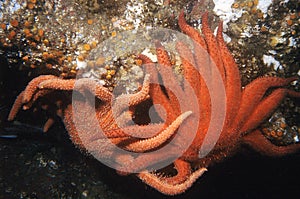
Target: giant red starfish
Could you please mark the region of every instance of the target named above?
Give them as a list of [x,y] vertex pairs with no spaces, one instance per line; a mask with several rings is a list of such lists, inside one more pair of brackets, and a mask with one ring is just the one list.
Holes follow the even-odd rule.
[[[184,43],[178,42],[177,49],[182,59],[182,63],[184,72],[184,77],[193,88],[199,104],[198,110],[195,110],[194,102],[190,103],[187,109],[193,110],[193,114],[180,127],[182,131],[186,131],[185,136],[189,136],[189,128],[196,125],[198,128],[195,138],[192,143],[179,159],[174,162],[175,169],[177,170],[177,175],[170,177],[160,177],[154,173],[143,172],[138,175],[144,182],[163,193],[172,195],[180,193],[184,191],[203,173],[204,169],[213,163],[221,160],[235,153],[240,146],[246,144],[251,146],[258,151],[266,155],[277,156],[294,152],[300,149],[300,144],[285,146],[276,146],[266,139],[263,135],[257,128],[264,120],[268,118],[284,98],[287,94],[292,97],[300,97],[300,93],[288,89],[282,88],[298,78],[262,77],[258,78],[241,90],[241,82],[238,68],[223,39],[222,32],[222,23],[221,21],[218,28],[217,37],[214,36],[208,25],[208,16],[206,12],[202,18],[202,35],[186,23],[183,12],[179,16],[179,25],[182,31],[194,40],[194,56]],[[184,99],[188,101],[192,98],[187,87],[179,85],[176,81],[176,77],[170,68],[172,67],[168,54],[160,44],[157,44],[158,69],[152,66],[154,64],[147,56],[139,55],[144,62],[148,71],[151,75],[152,81],[158,81],[159,74],[166,88],[159,85],[154,85],[150,86],[150,95],[153,103],[163,105],[168,112],[167,121],[169,123],[181,113],[181,111],[177,100],[184,95]],[[202,75],[207,75],[204,70],[210,70],[211,76],[214,85],[219,73],[221,80],[225,85],[226,101],[226,113],[223,127],[219,139],[210,153],[204,157],[199,156],[205,149],[205,137],[207,134],[212,114],[212,103],[214,99],[210,99],[210,95],[207,84]],[[209,68],[214,62],[217,67],[218,71]],[[209,60],[203,52],[203,49],[211,56]],[[177,89],[177,97],[169,90]],[[194,120],[196,114],[200,114],[198,120]],[[217,132],[219,128],[212,126],[213,130]],[[265,94],[272,88],[272,92],[267,95]],[[194,169],[201,168],[193,172],[192,165]],[[182,144],[178,141],[177,147]]]
[[[113,94],[93,80],[88,79],[70,80],[61,79],[52,75],[40,76],[31,81],[26,88],[17,98],[9,116],[9,120],[13,119],[21,107],[28,109],[41,97],[56,101],[56,114],[62,118],[73,142],[81,148],[97,157],[111,159],[117,163],[124,165],[122,171],[138,171],[137,176],[147,184],[165,194],[173,195],[182,193],[190,187],[197,178],[203,174],[208,166],[233,154],[244,144],[248,144],[258,151],[267,155],[282,155],[293,152],[299,149],[300,145],[278,146],[272,144],[261,134],[257,128],[276,108],[285,96],[300,97],[299,93],[283,88],[297,78],[260,77],[242,89],[238,68],[226,46],[222,36],[222,23],[220,22],[216,38],[212,33],[208,25],[207,13],[202,16],[202,34],[187,24],[182,11],[179,17],[179,25],[182,31],[194,40],[194,54],[184,42],[178,42],[177,49],[182,59],[183,75],[185,80],[180,86],[173,72],[171,62],[167,52],[159,42],[155,43],[159,67],[155,65],[149,58],[143,55],[138,56],[145,62],[147,74],[142,89],[135,94],[119,96],[115,99]],[[164,124],[128,125],[133,113],[125,108],[134,107],[143,102],[150,97],[154,104],[161,104],[167,112]],[[170,177],[166,177],[147,171],[149,167],[159,162],[178,157],[173,162],[178,174]],[[104,135],[111,142],[126,150],[147,155],[139,156],[132,162],[133,157],[123,156],[114,157],[114,152],[110,144],[103,141]],[[168,146],[169,150],[164,153],[149,154],[145,153]],[[220,83],[224,86],[223,91],[226,98],[215,98],[215,92],[222,92],[222,88],[218,87]],[[149,77],[153,83],[162,80],[164,87],[149,83]],[[45,126],[45,131],[53,123],[53,119],[49,119]],[[150,133],[150,138],[137,138],[146,133]],[[163,118],[163,111],[157,108],[157,114]],[[225,114],[223,120],[218,118],[223,109]],[[218,121],[224,124],[221,128],[213,122]],[[71,101],[72,91],[78,94]],[[274,88],[267,96],[266,93],[270,88]],[[208,136],[210,130],[216,133]],[[99,131],[98,125],[100,126],[104,134]],[[76,114],[82,116],[77,119]],[[191,131],[195,127],[195,134]],[[134,133],[130,136],[127,132]],[[180,125],[180,130],[176,131]]]

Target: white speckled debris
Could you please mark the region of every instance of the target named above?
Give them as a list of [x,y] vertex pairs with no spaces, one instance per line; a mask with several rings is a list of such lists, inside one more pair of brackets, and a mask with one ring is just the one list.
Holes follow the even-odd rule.
[[278,61],[271,55],[263,55],[263,59],[264,65],[265,63],[268,67],[269,66],[273,65],[274,69],[275,70],[282,69],[282,66],[279,61]]
[[212,10],[216,13],[215,14],[219,16],[223,21],[224,30],[226,31],[227,27],[227,23],[230,21],[235,21],[242,16],[243,11],[239,9],[232,9],[232,5],[234,2],[234,0],[213,0],[215,5],[214,9]]

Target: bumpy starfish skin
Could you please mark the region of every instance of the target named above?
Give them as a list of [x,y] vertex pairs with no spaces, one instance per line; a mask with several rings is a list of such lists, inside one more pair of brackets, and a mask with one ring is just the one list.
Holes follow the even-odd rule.
[[[219,23],[217,34],[215,37],[208,24],[208,13],[204,14],[202,18],[202,34],[187,24],[182,11],[178,20],[179,28],[193,40],[193,50],[181,40],[175,45],[182,62],[183,74],[183,83],[179,83],[173,71],[171,61],[167,52],[159,41],[155,41],[158,64],[154,63],[151,59],[144,55],[137,56],[143,61],[147,73],[141,90],[134,94],[115,96],[105,88],[92,79],[61,79],[52,75],[42,75],[32,80],[17,98],[7,119],[13,120],[21,108],[28,109],[41,99],[47,99],[48,103],[41,105],[51,113],[49,120],[45,123],[44,132],[54,123],[55,115],[61,117],[73,143],[83,150],[98,158],[111,160],[122,166],[116,168],[120,174],[127,174],[136,171],[137,177],[150,186],[167,195],[176,195],[184,192],[206,171],[208,166],[234,154],[241,146],[248,145],[264,155],[279,156],[299,151],[300,144],[285,146],[277,146],[268,141],[259,130],[259,125],[268,118],[286,96],[300,98],[300,93],[284,88],[297,78],[262,77],[255,80],[242,89],[239,70],[230,52],[227,48],[222,35],[222,22]],[[164,122],[141,125],[132,124],[132,118],[135,114],[134,108],[150,98],[154,104],[161,104],[154,109]],[[168,177],[168,167],[162,169],[163,175],[147,170],[152,166],[171,159],[175,160],[173,164],[177,174]],[[120,148],[139,155],[114,155],[116,145]],[[166,148],[163,153],[147,153]],[[220,128],[217,123],[224,124]],[[220,83],[224,86],[222,90]],[[222,112],[224,116],[222,121]]]

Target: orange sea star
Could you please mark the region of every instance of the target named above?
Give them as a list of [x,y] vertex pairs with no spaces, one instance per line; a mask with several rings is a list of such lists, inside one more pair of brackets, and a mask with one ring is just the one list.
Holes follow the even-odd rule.
[[[40,98],[46,98],[55,102],[55,111],[63,120],[72,140],[76,145],[99,158],[111,159],[117,163],[123,165],[120,173],[124,174],[137,171],[137,176],[147,184],[165,194],[172,195],[179,194],[185,191],[205,172],[207,167],[235,153],[243,144],[247,144],[262,153],[275,156],[294,152],[300,149],[300,145],[277,146],[268,141],[257,128],[278,106],[285,96],[300,97],[300,93],[284,88],[297,78],[262,77],[258,78],[242,89],[240,77],[238,68],[223,39],[221,21],[215,37],[208,25],[208,16],[206,12],[202,18],[202,34],[187,24],[182,11],[179,17],[179,25],[182,31],[192,39],[194,43],[192,51],[184,42],[178,42],[176,47],[182,61],[184,82],[180,85],[173,72],[171,63],[168,53],[160,43],[156,41],[156,51],[159,65],[157,67],[145,54],[138,57],[144,61],[147,74],[141,90],[134,94],[123,95],[116,97],[102,86],[90,79],[61,79],[52,75],[40,76],[31,81],[26,88],[17,98],[9,115],[9,120],[13,120],[20,108],[28,109]],[[134,114],[134,110],[125,108],[130,107],[135,108],[150,97],[154,104],[160,104],[166,111],[165,123],[152,123],[144,125],[130,125],[129,122]],[[150,166],[175,157],[174,166],[177,172],[175,175],[167,177],[149,171]],[[114,157],[114,150],[108,141],[125,150],[145,155]],[[154,154],[147,153],[166,146],[170,149],[164,153]],[[162,110],[157,106],[156,111],[160,117],[164,119]],[[46,131],[53,122],[53,119],[49,119],[45,126]],[[78,126],[76,117],[77,111],[81,117]],[[161,80],[164,86],[157,84],[150,84],[150,82],[157,82]],[[214,98],[217,92],[226,98]],[[209,130],[216,133],[207,139]],[[221,127],[211,121],[218,121],[222,123]],[[148,132],[152,136],[141,136]],[[265,94],[273,87],[269,95]],[[224,117],[218,115],[224,111]],[[98,126],[100,126],[104,134],[100,132]],[[195,134],[191,131],[195,128]],[[224,85],[222,90],[220,84]]]
[[[238,148],[245,144],[252,146],[253,148],[266,155],[277,156],[295,152],[300,149],[300,145],[296,144],[287,146],[276,146],[266,139],[263,135],[257,128],[265,119],[267,119],[278,106],[285,96],[300,97],[300,93],[288,89],[282,88],[298,78],[262,77],[258,78],[242,89],[239,71],[232,56],[226,46],[222,36],[222,22],[220,22],[216,38],[208,26],[207,13],[202,16],[202,35],[185,22],[183,11],[179,17],[179,25],[183,32],[192,38],[195,41],[194,50],[195,57],[184,43],[178,42],[177,49],[182,59],[184,77],[192,86],[197,97],[199,106],[197,111],[192,104],[188,109],[193,110],[193,115],[181,124],[181,130],[186,131],[185,136],[189,136],[189,127],[198,125],[197,133],[192,143],[179,159],[174,162],[177,175],[168,178],[164,177],[160,177],[153,173],[144,172],[138,175],[143,181],[163,193],[172,195],[180,193],[186,190],[194,181],[208,166],[225,158],[236,152]],[[161,86],[157,85],[150,86],[150,95],[153,103],[163,105],[168,113],[167,122],[172,121],[177,115],[181,113],[178,103],[178,96],[173,95],[173,93],[168,91],[168,87],[174,87],[184,93],[184,100],[190,100],[191,98],[189,91],[185,86],[181,87],[174,81],[175,77],[172,70],[165,69],[161,66],[171,67],[170,60],[167,53],[161,45],[157,43],[158,70],[148,66],[155,64],[148,57],[141,55],[140,57],[148,67],[148,71],[152,74],[151,78],[158,78],[158,73],[164,85],[168,85],[165,92]],[[209,90],[203,76],[206,72],[202,70],[210,70],[212,75],[213,83],[217,77],[217,73],[221,73],[221,79],[225,85],[226,101],[226,113],[223,127],[220,136],[213,149],[204,157],[199,157],[205,148],[203,148],[205,137],[207,133],[212,112],[212,99],[209,98]],[[214,62],[219,70],[216,72],[209,68]],[[211,59],[207,59],[202,53],[203,49],[207,51]],[[193,117],[198,111],[199,119],[193,122]],[[272,92],[266,96],[266,92],[273,88]],[[200,170],[193,171],[190,165]],[[216,133],[219,127],[213,127]],[[181,145],[179,140],[177,147]]]

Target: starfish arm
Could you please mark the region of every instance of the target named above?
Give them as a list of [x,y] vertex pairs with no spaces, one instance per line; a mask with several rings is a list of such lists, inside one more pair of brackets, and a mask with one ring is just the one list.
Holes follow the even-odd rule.
[[199,32],[195,29],[189,25],[187,23],[184,16],[184,12],[183,9],[180,13],[178,20],[178,24],[183,33],[184,33],[190,37],[203,48],[206,49],[207,47],[205,41]]
[[14,120],[14,119],[16,116],[18,112],[22,106],[23,105],[23,101],[24,91],[20,93],[16,99],[12,107],[8,116],[8,121],[10,121]]
[[202,78],[199,72],[196,67],[194,58],[192,53],[190,49],[184,43],[180,42],[178,42],[176,46],[177,50],[179,53],[181,57],[183,68],[184,77],[183,81],[184,89],[185,95],[186,93],[185,99],[189,99],[187,102],[183,103],[184,107],[182,108],[187,109],[194,110],[193,112],[194,117],[195,117],[201,120],[200,121],[195,123],[207,124],[201,119],[204,119],[204,114],[208,112],[207,107],[202,107],[203,101],[202,102],[204,96],[205,98],[208,93],[203,93],[206,91],[205,88],[201,91],[201,83],[200,83]]
[[191,167],[189,163],[185,161],[180,159],[176,159],[174,162],[174,166],[177,172],[178,173],[174,176],[172,176],[164,178],[164,181],[169,184],[173,184],[174,185],[182,183],[191,175]]
[[[205,42],[199,33],[199,32],[194,29],[189,34],[194,41],[194,50],[196,67],[194,66],[191,71],[189,68],[190,63],[185,63],[184,57],[189,59],[186,60],[191,63],[193,59],[188,57],[193,53],[188,53],[185,46],[177,47],[178,51],[182,58],[183,62],[184,73],[186,71],[190,71],[191,76],[193,76],[193,79],[191,79],[191,84],[195,90],[198,100],[199,111],[198,132],[192,145],[189,149],[185,154],[186,155],[192,153],[191,151],[195,150],[202,143],[206,133],[199,133],[202,132],[206,132],[208,128],[210,123],[211,107],[211,102],[210,93],[208,88],[212,88],[213,84],[215,80],[212,77],[213,71],[215,71],[211,66],[212,63],[209,61],[210,56],[206,50],[206,44],[203,45],[202,41],[198,40],[199,37]],[[185,74],[185,77],[188,77],[188,74]],[[191,26],[187,28],[192,29]],[[180,43],[176,45],[179,46]],[[184,23],[186,23],[184,19]],[[183,15],[180,16],[183,17]],[[182,31],[185,32],[185,30]]]
[[116,102],[119,104],[124,104],[123,102],[124,100],[126,105],[127,103],[127,107],[129,106],[133,106],[137,105],[142,102],[149,98],[149,94],[150,80],[150,75],[148,74],[146,74],[144,78],[144,80],[143,85],[141,90],[136,93],[132,94],[125,94],[121,95],[116,98]]
[[143,125],[133,125],[115,129],[107,131],[104,132],[108,139],[109,138],[125,137],[132,138],[147,138],[157,136],[159,131],[160,133],[164,126],[164,124],[163,123],[159,123],[155,124],[149,123],[151,124]]
[[43,132],[47,132],[52,126],[55,122],[55,119],[53,118],[49,118],[45,123],[43,128]]
[[[116,116],[115,117],[115,121],[117,125],[121,128],[125,127],[125,125],[126,127],[128,123],[134,123],[132,117],[132,112],[128,110],[127,111],[123,111],[120,115]],[[115,112],[114,115],[116,115]]]
[[172,65],[168,54],[164,47],[162,46],[160,42],[156,41],[156,51],[158,62],[158,69],[160,73],[161,77],[163,81],[163,85],[166,89],[167,94],[169,99],[169,103],[170,103],[176,116],[180,114],[177,110],[178,104],[178,98],[186,96],[178,83],[178,82],[172,70]]
[[50,75],[42,75],[44,76],[40,76],[32,80],[25,89],[26,90],[22,91],[16,99],[10,112],[8,116],[8,121],[12,121],[15,117],[19,110],[22,106],[23,104],[23,109],[25,110],[29,109],[32,105],[38,98],[43,96],[49,93],[51,91],[46,91],[38,90],[38,84],[42,81],[44,81],[50,79],[57,78],[56,76]]
[[170,159],[174,159],[175,160],[178,155],[178,149],[173,146],[169,147],[170,150],[164,150],[163,152],[159,153],[136,153],[136,154],[135,158],[131,156],[132,157],[124,156],[124,157],[120,163],[119,167],[115,169],[124,173],[139,173],[145,170],[153,170],[153,168],[157,165],[161,166],[159,164],[164,163]]
[[33,96],[31,100],[30,101],[23,105],[23,110],[27,110],[31,108],[32,106],[36,101],[38,99],[45,96],[46,95],[54,91],[50,90],[38,90]]
[[[161,88],[161,85],[159,85],[159,80],[158,73],[157,69],[155,65],[150,58],[146,56],[141,54],[137,57],[142,60],[146,69],[147,73],[151,74],[151,82],[154,82],[150,85],[150,89],[149,93],[153,102],[153,104],[158,104],[164,107],[166,113],[174,113],[173,112],[173,108],[172,108],[170,103],[169,100],[164,93]],[[176,118],[170,114],[168,114],[167,118],[166,119],[166,123],[172,123],[170,122]],[[164,112],[159,110],[162,110],[160,109],[157,110],[159,116],[163,119],[164,119]]]
[[129,106],[133,106],[137,105],[142,102],[149,98],[150,81],[150,74],[146,74],[144,78],[144,80],[142,88],[140,91],[134,94],[131,94],[130,97]]
[[110,139],[117,138],[130,138],[130,135],[126,133],[125,134],[126,130],[120,129],[113,129],[111,130],[105,131],[104,134],[100,135],[101,134],[96,134],[92,136],[91,135],[91,140],[103,139],[106,138]]
[[[161,41],[155,41],[156,51],[157,56],[157,60],[159,65],[158,67],[165,66],[168,70],[168,68],[172,68],[172,64],[170,60],[170,58],[167,51],[165,49],[160,42]],[[172,80],[170,81],[175,82],[177,81],[175,79],[172,75]],[[172,72],[167,71],[170,73]]]
[[79,136],[76,128],[74,122],[73,114],[73,110],[72,105],[68,105],[66,109],[64,109],[62,119],[64,123],[66,130],[67,130],[71,140],[72,140],[73,143],[81,149],[84,149],[84,147],[81,140]]
[[111,101],[112,95],[107,89],[95,81],[91,79],[86,78],[78,79],[57,79],[59,78],[51,80],[46,80],[40,83],[39,86],[40,89],[45,89],[66,90],[71,90],[69,91],[76,90],[82,92],[85,90],[87,90],[93,94],[98,98],[101,100],[106,101],[106,102]]
[[211,113],[211,100],[210,95],[209,88],[212,88],[212,85],[214,80],[212,77],[212,69],[210,60],[210,56],[207,51],[199,42],[197,43],[194,42],[194,47],[195,59],[197,67],[200,73],[200,79],[197,81],[200,81],[200,93],[201,93],[198,98],[200,110],[200,122],[198,122],[202,125],[198,125],[202,128],[198,130],[198,131],[202,132],[207,129],[210,121]]
[[[35,101],[39,98],[44,96],[48,94],[53,91],[47,90],[37,90],[33,96],[30,101],[24,104],[24,95],[25,91],[21,92],[19,96],[17,98],[10,112],[8,117],[8,121],[10,121],[14,119],[18,111],[22,106],[23,104],[23,109],[26,110],[30,108]],[[43,130],[43,132],[47,132],[49,129],[54,123],[55,122],[54,117],[50,117],[46,122],[44,125]],[[60,114],[60,109],[57,109],[56,112],[58,116],[62,116]],[[48,105],[44,107],[46,108],[44,109],[48,109]],[[59,107],[57,103],[56,105],[58,107]],[[54,114],[51,116],[55,116],[55,114]]]
[[58,77],[53,75],[42,75],[38,77],[37,77],[30,81],[26,88],[25,87],[23,99],[23,103],[27,103],[31,100],[33,96],[37,91],[39,89],[38,86],[41,82],[48,80],[51,80],[58,79]]
[[[202,32],[205,38],[205,42],[206,42],[209,54],[212,59],[212,60],[219,70],[220,71],[213,71],[213,73],[220,73],[224,83],[225,81],[225,71],[222,60],[221,59],[218,42],[213,33],[208,25],[208,12],[205,12],[202,17]],[[213,75],[214,77],[214,74]]]
[[123,147],[126,149],[130,151],[137,152],[144,152],[158,147],[165,143],[176,131],[177,129],[187,117],[191,115],[193,113],[190,111],[186,111],[188,112],[185,112],[176,118],[176,120],[171,123],[167,128],[160,133],[154,137],[142,140],[137,141],[132,143],[125,146]]
[[275,90],[269,95],[260,102],[256,107],[247,120],[243,125],[240,131],[241,133],[249,131],[256,128],[261,122],[268,118],[281,102],[288,93],[288,89],[282,88],[280,88]]
[[180,56],[182,62],[184,75],[185,80],[184,78],[185,87],[184,87],[186,94],[187,92],[187,88],[192,86],[197,97],[200,96],[200,77],[201,79],[199,72],[196,67],[196,64],[194,59],[193,54],[186,44],[182,43],[184,42],[179,42],[176,44],[176,48]]
[[134,106],[139,104],[149,98],[150,80],[150,76],[148,73],[146,76],[145,74],[144,82],[142,88],[139,92],[132,94],[124,94],[117,97],[114,101],[114,103],[112,107],[114,115],[118,117],[126,107],[128,110],[130,106]]
[[[207,45],[207,51],[203,48],[201,44],[197,43],[194,44],[195,59],[200,73],[200,89],[201,94],[198,98],[200,110],[200,119],[199,123],[198,132],[206,132],[209,127],[211,114],[212,114],[212,103],[219,106],[219,102],[213,102],[211,98],[211,93],[213,96],[218,93],[219,85],[223,83],[225,79],[225,70],[220,56],[219,47],[216,39],[208,25],[208,18],[207,13],[202,16],[202,32],[205,37],[206,47]],[[198,148],[198,146],[203,140],[203,133],[197,133],[196,139],[193,143],[194,148]],[[222,100],[218,98],[214,98],[214,99]]]
[[225,130],[229,126],[230,126],[239,109],[239,105],[241,98],[241,80],[238,67],[236,64],[234,59],[229,51],[223,38],[223,24],[222,20],[219,24],[216,38],[219,46],[222,59],[226,75],[226,82],[225,86],[226,90],[226,110],[227,108],[226,113]]
[[160,192],[167,195],[175,195],[180,194],[184,192],[190,187],[191,187],[194,182],[201,176],[202,176],[205,171],[207,171],[207,169],[205,168],[200,168],[188,176],[188,178],[183,182],[179,184],[175,184],[175,185],[167,183],[162,179],[156,175],[145,171],[138,174],[137,175],[143,182],[154,188]]
[[199,98],[200,103],[198,104],[200,109],[199,122],[197,133],[195,140],[196,142],[201,143],[202,143],[204,137],[205,137],[207,130],[209,127],[211,118],[211,114],[212,110],[211,105],[212,104],[208,88],[205,84],[203,80],[201,83],[201,94]]
[[300,144],[293,144],[285,146],[278,146],[273,144],[262,134],[260,130],[256,130],[246,135],[242,138],[242,143],[247,145],[249,146],[260,153],[264,155],[273,156],[282,156],[300,151]]
[[248,120],[249,116],[251,115],[253,111],[258,105],[263,98],[267,90],[272,87],[276,87],[285,86],[296,79],[296,78],[293,77],[289,78],[267,77],[262,77],[255,80],[246,86],[242,93],[242,96],[239,110],[237,114],[233,123],[238,129],[242,126],[244,121]]
[[290,97],[296,98],[300,98],[300,92],[295,91],[291,90],[287,90],[287,95]]
[[211,108],[212,103],[210,93],[211,95],[209,88],[212,88],[213,83],[214,79],[212,77],[212,71],[211,64],[209,60],[209,55],[205,49],[201,45],[194,43],[195,62],[197,66],[198,72],[200,72],[199,79],[194,81],[192,85],[198,84],[201,87],[199,89],[200,95],[197,95],[198,101],[198,106],[199,110],[198,113],[199,115],[197,116],[195,111],[196,118],[199,120],[194,122],[199,123],[197,133],[192,145],[189,149],[185,154],[191,154],[189,153],[195,154],[191,151],[195,151],[194,149],[198,148],[202,143],[210,124],[211,115],[212,107]]
[[57,78],[53,79],[45,80],[39,83],[38,86],[39,89],[45,89],[62,90],[73,90],[75,86],[76,80],[77,79],[62,79]]
[[101,107],[101,110],[98,112],[96,111],[98,121],[102,129],[109,130],[115,129],[118,128],[118,124],[116,123],[115,122],[116,119],[115,116],[111,110],[110,104],[106,104],[108,105]]
[[110,156],[113,154],[113,146],[114,146],[127,139],[128,139],[128,135],[125,135],[123,131],[119,131],[115,129],[110,131],[109,130],[110,135],[105,134],[102,129],[96,128],[91,132],[86,132],[78,131],[74,122],[72,107],[70,104],[64,111],[63,116],[63,120],[66,128],[73,143],[82,150],[89,153],[93,154],[100,158],[114,158]]
[[[88,153],[90,149],[94,154],[98,147],[99,149],[104,150],[107,143],[110,140],[112,143],[117,144],[122,141],[128,139],[128,135],[124,133],[121,129],[115,129],[107,131],[108,133],[105,132],[101,133],[96,131],[103,131],[100,129],[96,128],[94,129],[95,131],[91,133],[92,132],[78,132],[78,130],[74,122],[73,108],[72,105],[68,105],[66,109],[64,109],[62,119],[73,143],[81,149],[83,150],[87,149]],[[99,153],[103,153],[103,158],[106,154],[108,154],[103,151],[99,151]],[[97,146],[97,144],[101,145],[101,143],[102,143],[106,144],[103,146]],[[106,148],[107,152],[111,148]],[[106,129],[104,128],[102,127],[102,129]]]

